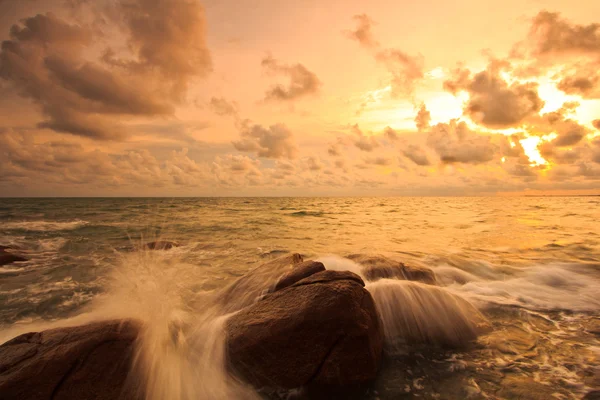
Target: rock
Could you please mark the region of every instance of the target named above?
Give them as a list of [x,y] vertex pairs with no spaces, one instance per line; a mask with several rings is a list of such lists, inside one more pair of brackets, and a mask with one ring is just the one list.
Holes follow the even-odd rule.
[[9,247],[5,246],[0,246],[0,266],[10,264],[14,262],[18,262],[27,261],[27,259],[21,256],[13,254],[12,253],[7,251],[7,250],[11,250]]
[[230,369],[244,380],[257,387],[297,388],[302,386],[339,387],[364,384],[375,378],[380,363],[383,344],[382,330],[372,297],[366,289],[360,277],[350,272],[321,271],[276,292],[268,294],[261,300],[242,310],[229,319],[226,325],[228,358]]
[[107,400],[112,399],[143,399],[143,393],[139,391],[139,382],[131,372],[131,364],[134,353],[134,344],[139,331],[139,324],[130,320],[100,322],[83,326],[53,329],[41,332],[26,333],[11,340],[0,346],[0,396],[3,400],[40,399],[38,400],[83,399]]
[[154,241],[145,244],[145,248],[146,248],[150,250],[168,250],[174,247],[178,247],[180,246],[177,242],[169,241]]
[[396,279],[416,281],[433,285],[437,284],[434,272],[430,269],[421,267],[408,266],[401,262],[396,261],[380,255],[373,255],[353,254],[346,257],[349,259],[363,266],[363,275],[370,281],[375,281],[386,278],[391,279]]
[[216,298],[217,303],[219,303],[223,313],[228,313],[237,311],[255,302],[261,298],[261,295],[273,288],[281,276],[294,269],[295,266],[303,262],[303,258],[300,254],[294,253],[289,255],[272,260],[253,269],[228,286],[224,288]]
[[322,271],[325,271],[325,267],[321,262],[311,261],[308,261],[295,265],[293,269],[282,276],[276,284],[273,291],[277,291],[289,286],[309,276]]
[[583,398],[583,400],[600,400],[600,390],[595,390],[588,392]]

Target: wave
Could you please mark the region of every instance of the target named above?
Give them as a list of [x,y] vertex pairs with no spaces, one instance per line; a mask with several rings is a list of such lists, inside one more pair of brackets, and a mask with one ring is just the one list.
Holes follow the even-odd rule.
[[313,217],[320,217],[324,215],[324,213],[320,211],[296,211],[298,212],[289,213],[288,215],[296,217],[312,216]]
[[[453,290],[473,300],[494,304],[523,307],[530,310],[549,311],[600,312],[600,280],[594,265],[576,264],[565,265],[542,265],[526,268],[512,275],[505,275],[503,279],[493,280],[479,279],[469,274],[465,274],[454,280]],[[434,269],[437,277],[443,276],[442,281],[452,278],[456,271]]]
[[40,220],[38,221],[5,222],[2,227],[6,230],[16,230],[35,231],[44,232],[53,231],[72,230],[77,229],[88,224],[89,222],[80,220],[66,221],[46,221]]

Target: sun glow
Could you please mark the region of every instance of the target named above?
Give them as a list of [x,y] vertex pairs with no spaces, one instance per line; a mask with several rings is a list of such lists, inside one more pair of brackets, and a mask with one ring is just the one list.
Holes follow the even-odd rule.
[[535,136],[531,136],[521,140],[520,141],[525,153],[529,159],[532,166],[543,165],[547,165],[548,163],[541,155],[539,151],[538,147],[542,140],[540,137]]

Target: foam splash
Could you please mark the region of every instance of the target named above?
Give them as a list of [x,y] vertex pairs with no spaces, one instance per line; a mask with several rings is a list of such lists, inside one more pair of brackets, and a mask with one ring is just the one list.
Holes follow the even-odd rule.
[[389,349],[394,351],[408,344],[430,344],[459,347],[465,345],[476,338],[485,328],[485,319],[474,306],[467,301],[447,291],[443,288],[417,282],[384,279],[366,285],[372,295],[381,318],[383,325],[386,344]]
[[[564,310],[580,312],[592,312],[600,310],[600,280],[594,266],[556,264],[554,265],[537,266],[526,268],[511,276],[506,276],[501,280],[492,280],[472,279],[452,286],[453,291],[462,295],[474,301],[497,304],[523,307],[532,310]],[[437,276],[445,275],[444,270],[440,275],[435,269]]]
[[3,225],[3,229],[8,230],[18,230],[35,231],[46,232],[51,231],[74,230],[88,224],[88,222],[83,220],[63,221],[46,221],[40,220],[38,221],[5,222]]

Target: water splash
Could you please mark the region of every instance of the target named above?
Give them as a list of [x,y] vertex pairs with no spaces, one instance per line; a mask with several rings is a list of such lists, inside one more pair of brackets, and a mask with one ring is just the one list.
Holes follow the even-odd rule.
[[416,282],[384,279],[368,284],[367,288],[372,294],[383,324],[386,344],[392,352],[408,344],[429,344],[451,346],[464,346],[477,337],[485,327],[485,319],[474,306],[467,301],[441,288]]

